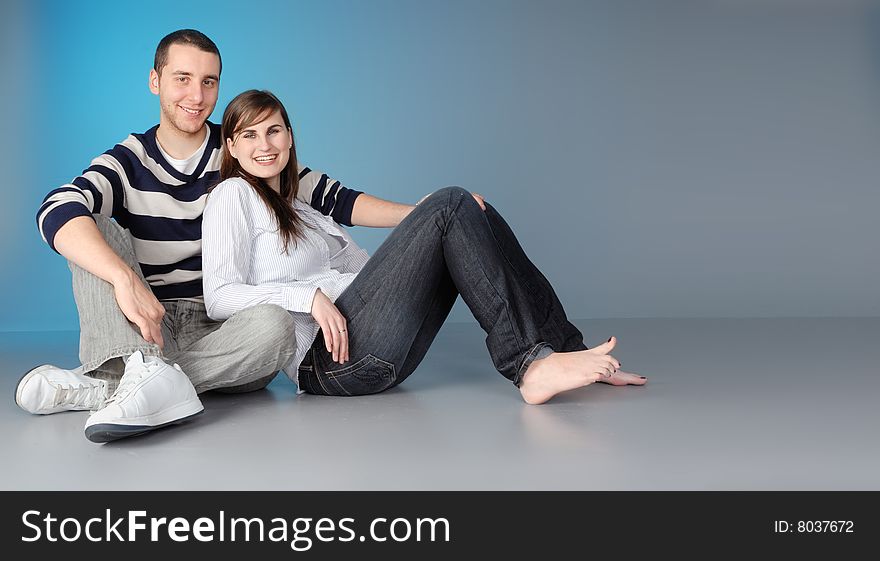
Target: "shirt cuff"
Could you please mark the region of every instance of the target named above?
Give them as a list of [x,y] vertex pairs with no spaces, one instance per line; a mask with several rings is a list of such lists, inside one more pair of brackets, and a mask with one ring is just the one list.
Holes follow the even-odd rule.
[[297,286],[285,287],[285,308],[290,311],[305,313],[311,313],[312,306],[316,291],[318,290],[318,286],[303,285]]

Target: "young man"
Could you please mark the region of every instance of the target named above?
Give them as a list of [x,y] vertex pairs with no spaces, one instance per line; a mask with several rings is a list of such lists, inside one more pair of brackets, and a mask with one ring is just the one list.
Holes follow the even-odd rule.
[[[201,250],[201,221],[208,188],[218,181],[221,149],[220,127],[207,121],[217,102],[222,60],[215,44],[201,32],[185,29],[170,34],[159,42],[149,80],[150,90],[160,98],[160,124],[141,134],[134,134],[93,160],[91,166],[71,182],[49,193],[37,214],[38,227],[47,244],[70,261],[74,295],[81,323],[80,366],[72,371],[45,364],[26,373],[16,388],[16,404],[34,415],[73,410],[93,410],[85,425],[86,438],[99,443],[139,434],[192,417],[204,410],[197,394],[206,391],[245,392],[264,388],[295,354],[293,324],[290,314],[279,306],[264,304],[241,311],[222,323],[207,317],[202,295]],[[384,201],[345,187],[308,167],[302,171],[298,197],[341,224],[394,227],[413,207]]]

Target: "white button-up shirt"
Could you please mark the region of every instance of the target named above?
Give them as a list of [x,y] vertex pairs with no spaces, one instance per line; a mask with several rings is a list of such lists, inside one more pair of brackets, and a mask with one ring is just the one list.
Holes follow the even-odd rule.
[[331,219],[299,200],[293,200],[294,208],[306,226],[298,237],[290,242],[287,253],[283,253],[283,245],[274,215],[251,186],[242,178],[230,178],[219,184],[209,194],[203,216],[202,238],[204,297],[208,315],[213,319],[222,320],[245,308],[264,303],[280,305],[291,313],[295,321],[296,355],[285,370],[291,379],[296,380],[297,369],[318,333],[319,327],[310,313],[314,295],[318,288],[333,302],[349,285],[368,260],[368,254],[356,244],[348,233]]

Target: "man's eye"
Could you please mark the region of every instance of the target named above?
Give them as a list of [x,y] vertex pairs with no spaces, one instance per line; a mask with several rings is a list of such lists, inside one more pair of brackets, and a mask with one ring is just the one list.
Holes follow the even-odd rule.
[[178,76],[177,81],[182,83],[187,81],[189,79],[186,77],[179,77]]
[[213,80],[206,80],[202,83],[206,86],[209,87],[214,87],[215,83]]

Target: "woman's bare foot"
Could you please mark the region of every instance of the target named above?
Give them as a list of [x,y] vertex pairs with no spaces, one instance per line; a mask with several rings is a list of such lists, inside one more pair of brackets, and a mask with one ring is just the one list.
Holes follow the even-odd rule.
[[619,370],[620,362],[609,354],[616,344],[616,338],[612,337],[608,342],[591,349],[582,351],[554,353],[543,359],[533,361],[526,372],[520,385],[521,396],[528,404],[539,404],[544,403],[559,393],[588,385],[598,381],[614,385],[643,385],[647,382],[646,378]]
[[617,372],[613,373],[611,377],[597,380],[597,382],[618,386],[631,385],[645,385],[647,382],[647,378],[638,374],[626,372],[619,370]]

